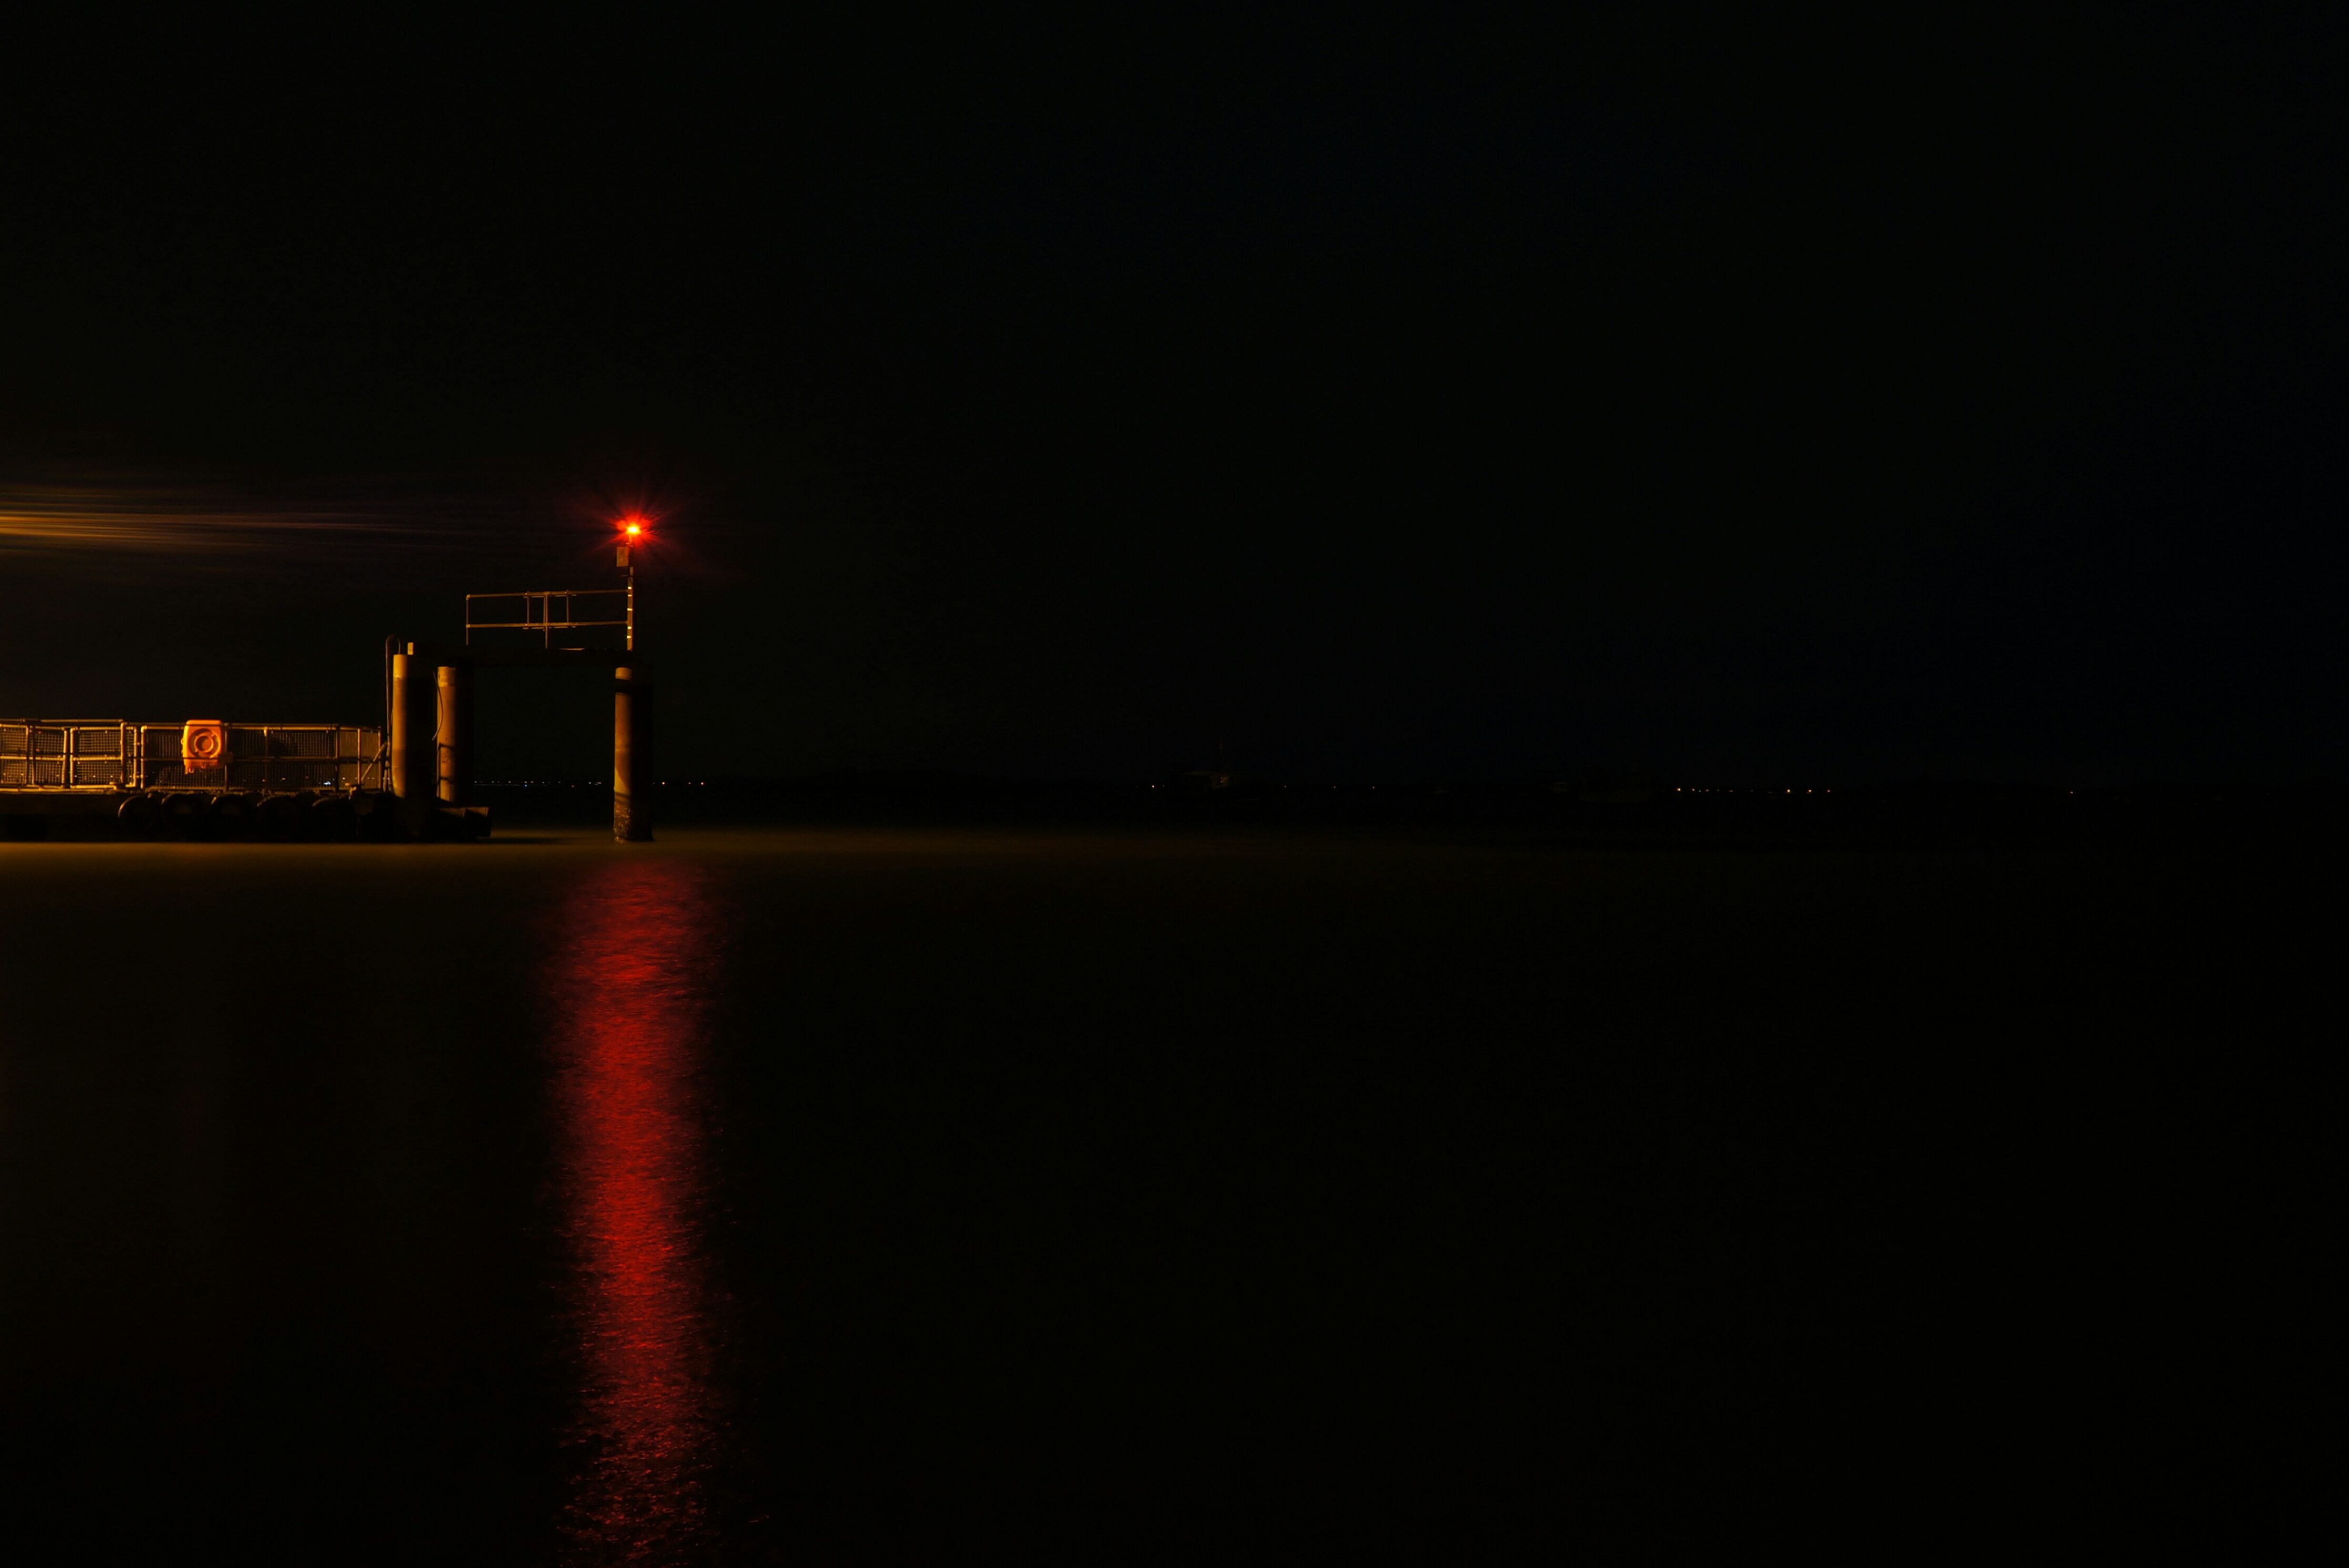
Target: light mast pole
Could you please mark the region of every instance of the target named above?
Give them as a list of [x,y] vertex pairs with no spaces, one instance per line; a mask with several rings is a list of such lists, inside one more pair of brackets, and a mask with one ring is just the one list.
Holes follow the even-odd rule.
[[[653,836],[653,779],[650,775],[651,720],[648,694],[632,660],[615,670],[614,791],[614,837],[621,842],[649,841]],[[629,521],[617,549],[616,563],[626,571],[626,652],[634,652],[634,571],[629,544],[642,534],[642,524]]]
[[643,524],[632,521],[625,523],[623,534],[616,550],[616,564],[626,571],[625,650],[634,652],[635,579],[631,546],[642,535]]

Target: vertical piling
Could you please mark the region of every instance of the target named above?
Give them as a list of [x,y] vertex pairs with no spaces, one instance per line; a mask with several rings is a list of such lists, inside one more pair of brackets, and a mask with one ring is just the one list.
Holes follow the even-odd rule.
[[616,669],[615,696],[613,829],[615,840],[624,842],[650,841],[653,838],[653,780],[650,756],[652,737],[649,693],[634,668],[623,665]]
[[472,742],[471,667],[466,663],[438,666],[435,743],[435,779],[437,798],[442,804],[463,807],[470,792]]
[[426,737],[419,732],[419,676],[428,665],[407,651],[395,653],[392,661],[390,762],[391,786],[394,796],[403,800],[419,799],[427,793],[422,776]]

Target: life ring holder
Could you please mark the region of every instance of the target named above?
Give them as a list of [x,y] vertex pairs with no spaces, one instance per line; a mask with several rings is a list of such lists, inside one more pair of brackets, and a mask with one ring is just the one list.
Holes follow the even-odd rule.
[[225,723],[215,719],[191,719],[185,722],[182,732],[182,765],[184,772],[191,774],[221,769],[225,762],[228,748]]

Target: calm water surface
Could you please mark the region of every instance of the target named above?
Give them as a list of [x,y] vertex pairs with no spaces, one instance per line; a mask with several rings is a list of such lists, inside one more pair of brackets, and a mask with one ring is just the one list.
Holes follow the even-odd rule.
[[[1094,835],[701,830],[633,850],[557,830],[446,847],[0,844],[0,1382],[15,1561],[870,1562],[1303,1556],[1334,1549],[1527,1554],[1838,1517],[1837,1497],[2049,1496],[2117,1481],[2092,1459],[2067,1469],[2012,1419],[2029,1346],[2080,1335],[2054,1429],[2164,1419],[2118,1349],[2133,1321],[2095,1281],[2157,1236],[2206,1264],[2265,1258],[2257,1204],[2199,1232],[2195,1195],[2295,1181],[2291,1135],[2212,1139],[2268,1104],[2240,1086],[2292,1082],[2299,981],[2319,960],[2286,912],[2323,868],[2025,857],[1584,855],[1528,847]],[[2009,1422],[2003,1443],[1932,1445]]]

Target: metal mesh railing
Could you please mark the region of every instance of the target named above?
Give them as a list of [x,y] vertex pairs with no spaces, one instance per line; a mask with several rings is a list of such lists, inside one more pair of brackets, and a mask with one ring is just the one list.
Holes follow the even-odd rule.
[[224,755],[208,766],[191,766],[182,753],[182,726],[114,721],[0,721],[0,789],[171,789],[268,793],[384,787],[380,727],[319,725],[226,725]]

